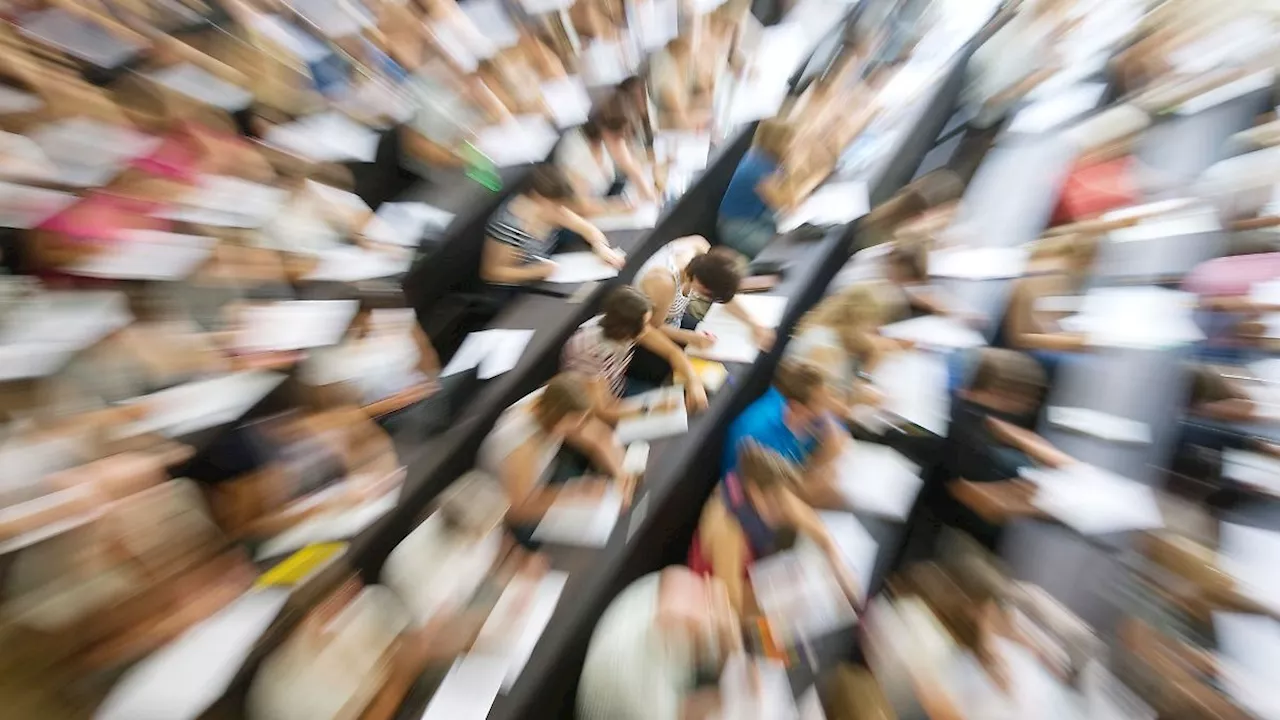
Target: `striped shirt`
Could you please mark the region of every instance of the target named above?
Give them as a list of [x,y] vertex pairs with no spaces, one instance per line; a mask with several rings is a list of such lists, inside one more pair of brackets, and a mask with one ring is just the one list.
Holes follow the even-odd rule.
[[581,373],[589,378],[600,378],[607,382],[614,397],[621,397],[625,387],[625,374],[634,353],[635,343],[614,341],[604,337],[602,328],[595,324],[588,324],[579,328],[563,347],[561,367],[564,371]]
[[664,321],[667,326],[680,327],[684,315],[692,298],[684,292],[683,287],[682,270],[676,267],[676,261],[673,243],[667,244],[645,262],[638,272],[634,283],[637,288],[642,288],[642,284],[650,272],[660,268],[671,274],[674,284],[675,292]]
[[487,224],[486,229],[487,236],[498,242],[514,248],[519,256],[520,264],[526,265],[536,261],[549,259],[553,245],[552,236],[541,238],[534,235],[526,230],[522,221],[510,211],[508,202],[500,206],[494,213]]

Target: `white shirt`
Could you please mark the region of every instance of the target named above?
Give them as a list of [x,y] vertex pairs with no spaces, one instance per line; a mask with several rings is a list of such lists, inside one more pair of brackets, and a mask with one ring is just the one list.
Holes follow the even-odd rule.
[[590,195],[594,197],[604,197],[614,182],[616,175],[615,163],[607,148],[601,145],[599,157],[594,153],[590,143],[580,129],[566,133],[555,151],[555,163],[566,172],[585,181]]

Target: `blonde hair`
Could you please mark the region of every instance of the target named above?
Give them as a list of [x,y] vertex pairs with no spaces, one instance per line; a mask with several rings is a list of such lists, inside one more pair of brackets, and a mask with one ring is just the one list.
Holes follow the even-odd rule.
[[753,146],[760,149],[776,158],[782,157],[790,146],[794,138],[794,129],[790,123],[777,117],[762,121],[759,125],[753,138]]
[[577,373],[563,373],[552,378],[536,401],[531,409],[534,416],[544,429],[551,430],[567,416],[577,413],[585,413],[591,408],[591,402],[584,378]]
[[752,440],[747,440],[740,448],[738,454],[739,475],[745,483],[767,491],[777,488],[792,489],[800,485],[800,477],[795,465],[773,450],[766,448]]
[[895,307],[888,299],[892,296],[885,281],[871,280],[854,283],[837,294],[825,299],[803,317],[800,323],[801,332],[813,327],[826,327],[836,331],[846,349],[852,352],[863,352],[867,343],[865,333],[879,326],[894,313]]

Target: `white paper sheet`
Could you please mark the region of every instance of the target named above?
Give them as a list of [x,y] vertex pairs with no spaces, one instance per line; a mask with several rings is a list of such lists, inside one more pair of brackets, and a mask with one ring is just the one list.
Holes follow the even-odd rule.
[[80,187],[91,187],[106,184],[122,170],[128,162],[154,152],[163,141],[159,138],[85,117],[75,117],[39,126],[28,135],[58,168],[61,183]]
[[392,491],[348,510],[314,516],[262,543],[255,552],[255,561],[260,562],[273,558],[281,558],[308,545],[346,540],[356,536],[371,526],[379,519],[395,508],[400,496],[400,487]]
[[611,489],[601,497],[593,500],[573,499],[558,499],[547,511],[533,533],[533,539],[539,542],[552,544],[602,548],[606,546],[621,515],[623,499],[620,493]]
[[748,570],[755,596],[762,613],[773,627],[780,629],[794,647],[804,640],[819,637],[848,628],[856,622],[857,616],[840,589],[827,558],[811,544],[799,543],[795,549],[773,554],[754,563]]
[[502,329],[492,329],[470,333],[465,339],[441,373],[441,377],[447,377],[474,368],[479,368],[478,375],[480,379],[490,379],[506,372],[515,367],[534,334],[534,330]]
[[178,207],[169,208],[156,216],[171,219],[218,226],[245,228],[259,227],[279,213],[288,197],[288,192],[280,188],[226,176],[205,175],[200,178],[199,186],[186,193],[178,202]]
[[[686,352],[691,356],[722,362],[751,363],[759,354],[759,349],[749,326],[732,316],[723,304],[716,303],[709,309],[707,314],[697,327],[699,331],[707,332],[715,336],[715,342],[708,348],[687,348]],[[750,294],[734,298],[753,319],[763,327],[775,329],[781,324],[788,302],[786,296]]]
[[332,53],[323,44],[300,30],[278,15],[254,13],[252,17],[252,28],[262,34],[305,63],[315,63],[327,57]]
[[384,203],[364,227],[363,234],[369,241],[406,247],[417,248],[428,228],[446,230],[453,219],[455,215],[423,203]]
[[1185,102],[1177,108],[1177,114],[1184,116],[1193,115],[1253,92],[1257,92],[1274,84],[1274,70],[1267,69],[1232,82],[1227,83]]
[[347,161],[374,162],[381,137],[377,132],[338,112],[326,112],[309,116],[295,122],[270,128],[263,137],[267,144],[311,160],[323,162],[343,162]]
[[332,345],[340,342],[359,309],[359,302],[355,300],[317,300],[313,301],[281,301],[249,305],[243,309],[240,319],[244,326],[238,333],[237,347],[243,350],[258,352],[293,351]]
[[6,182],[0,182],[0,227],[28,229],[39,225],[76,202],[77,196],[67,193],[37,188]]
[[816,685],[806,691],[799,702],[799,716],[800,720],[827,720]]
[[923,485],[923,480],[919,477],[920,467],[889,447],[872,443],[850,441],[836,465],[838,469],[838,484],[841,495],[852,509],[901,521],[907,518]]
[[1129,348],[1165,348],[1196,342],[1205,338],[1191,316],[1197,301],[1195,295],[1156,287],[1094,288],[1086,295],[1079,314],[1062,320],[1063,327],[1072,331],[1088,333],[1090,344],[1097,346]]
[[683,386],[678,385],[660,388],[629,398],[626,403],[648,403],[650,407],[668,406],[672,409],[662,412],[652,412],[627,418],[618,422],[614,434],[617,441],[624,446],[641,441],[651,441],[685,433],[688,429],[688,419],[683,393]]
[[533,115],[515,117],[509,122],[480,129],[476,137],[476,147],[498,167],[508,167],[540,162],[547,158],[559,137],[559,133],[544,117]]
[[656,225],[660,213],[657,204],[647,203],[625,213],[594,216],[590,218],[590,222],[603,232],[650,229]]
[[93,715],[95,720],[194,720],[212,705],[224,692],[258,640],[276,618],[289,596],[288,591],[280,588],[253,589],[211,617],[199,623],[127,671]]
[[719,686],[721,698],[720,719],[727,720],[798,720],[800,715],[791,691],[786,668],[780,663],[764,658],[736,654],[728,659],[722,672]]
[[598,281],[616,277],[619,273],[618,269],[605,262],[593,252],[587,251],[556,254],[550,258],[557,266],[551,276],[545,282],[560,284],[574,284]]
[[632,0],[626,3],[627,24],[632,34],[633,39],[641,52],[654,52],[663,47],[667,42],[676,37],[679,31],[679,6],[677,0]]
[[862,181],[849,181],[826,184],[815,191],[794,211],[780,220],[778,226],[779,232],[788,232],[806,223],[818,226],[847,224],[867,213],[869,209],[869,201],[866,183]]
[[137,398],[129,403],[145,403],[149,411],[147,417],[124,428],[122,433],[127,436],[155,432],[171,437],[177,437],[237,420],[271,392],[286,378],[281,374],[259,371],[246,371],[190,382]]
[[580,77],[573,75],[543,82],[541,88],[543,100],[552,113],[556,126],[562,129],[571,128],[586,122],[592,106],[591,98],[588,94],[586,85]]
[[944,349],[964,349],[986,345],[986,339],[978,332],[952,318],[929,315],[881,327],[881,334],[885,337],[913,341],[920,347]]
[[1032,502],[1034,506],[1084,535],[1099,535],[1125,531],[1158,529],[1163,526],[1163,517],[1152,490],[1146,486],[1102,469],[1081,463],[1056,470],[1025,469],[1021,472],[1038,486]]
[[1236,580],[1243,595],[1274,612],[1280,612],[1280,577],[1274,570],[1275,557],[1280,557],[1280,533],[1254,527],[1222,522],[1219,527],[1219,566]]
[[319,257],[320,262],[306,277],[307,281],[354,282],[392,277],[407,271],[412,261],[411,255],[407,254],[400,255],[352,246],[331,248],[322,252]]
[[197,66],[187,63],[182,63],[149,74],[150,79],[172,90],[188,97],[229,112],[236,112],[246,108],[254,101],[252,92],[224,80]]
[[711,149],[711,134],[686,131],[664,131],[656,134],[654,140],[655,159],[660,163],[666,162],[672,169],[694,174],[705,169],[709,160]]
[[1222,227],[1214,210],[1210,208],[1201,208],[1198,212],[1194,209],[1148,218],[1131,227],[1118,229],[1109,233],[1108,238],[1112,243],[1158,240],[1185,235],[1217,233],[1221,231]]
[[124,280],[175,281],[187,278],[212,255],[215,238],[146,230],[134,230],[128,232],[121,243],[115,244],[92,256],[69,266],[66,271],[73,275]]
[[840,551],[849,570],[858,584],[862,597],[868,597],[872,578],[875,569],[879,546],[876,541],[852,513],[820,510],[818,514]]
[[473,653],[501,661],[506,669],[502,690],[508,692],[518,679],[551,618],[568,578],[567,572],[550,571],[532,588],[533,596],[526,604],[525,599],[530,589],[530,581],[519,576],[511,582],[503,593],[477,637]]
[[1222,662],[1222,680],[1225,692],[1244,708],[1262,720],[1275,720],[1280,717],[1280,695],[1274,690],[1280,681],[1280,629],[1275,620],[1264,616],[1214,612],[1213,624],[1219,650],[1217,654]]
[[1223,451],[1222,466],[1222,473],[1224,477],[1256,488],[1262,491],[1280,496],[1280,459],[1258,453],[1237,449],[1227,449]]
[[102,68],[113,69],[119,67],[143,49],[139,44],[125,40],[98,24],[55,7],[42,12],[28,14],[20,17],[19,26],[23,34],[50,45],[68,54]]
[[24,92],[8,86],[0,85],[0,114],[7,114],[31,112],[39,109],[44,106],[43,101],[36,95]]
[[508,666],[504,660],[469,654],[456,661],[432,697],[421,720],[485,720],[502,686]]
[[1152,440],[1150,427],[1145,423],[1086,408],[1060,407],[1055,406],[1048,409],[1048,419],[1051,425],[1114,442],[1136,444],[1149,444]]
[[986,280],[1020,278],[1025,268],[1028,255],[1027,251],[1021,248],[989,247],[960,247],[951,249],[942,249],[931,252],[928,258],[928,274],[932,277],[940,277],[979,281]]
[[873,383],[886,397],[881,410],[918,426],[939,437],[945,437],[949,428],[950,414],[950,398],[948,390],[948,371],[945,357],[936,354],[919,351],[908,351],[889,354],[873,372]]
[[499,0],[468,0],[458,5],[475,27],[482,30],[487,38],[499,49],[514,47],[519,41],[519,32],[514,22]]
[[293,0],[292,8],[306,21],[314,25],[323,35],[336,40],[360,34],[364,29],[374,27],[375,23],[368,9],[357,1],[347,0]]
[[582,70],[585,80],[589,87],[601,87],[615,85],[626,79],[631,73],[623,51],[619,43],[596,40],[589,43],[583,50]]
[[1098,104],[1106,87],[1100,83],[1085,83],[1067,88],[1056,94],[1033,103],[1018,112],[1008,127],[1008,131],[1016,133],[1033,134],[1046,133],[1094,109]]

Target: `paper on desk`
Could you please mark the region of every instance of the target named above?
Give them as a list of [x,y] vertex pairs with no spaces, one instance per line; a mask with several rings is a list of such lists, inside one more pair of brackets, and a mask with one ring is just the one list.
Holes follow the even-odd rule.
[[724,720],[798,720],[800,715],[792,694],[786,669],[781,663],[766,658],[750,656],[737,652],[726,661],[719,683],[721,700],[720,718]]
[[654,203],[646,203],[624,213],[591,216],[589,220],[595,226],[603,232],[650,229],[656,225],[659,214],[659,207]]
[[0,85],[0,114],[7,114],[31,112],[44,106],[43,101],[36,95],[24,92],[8,86]]
[[1219,674],[1227,694],[1253,715],[1264,720],[1275,720],[1280,717],[1280,695],[1274,690],[1280,681],[1280,628],[1274,619],[1265,616],[1218,612],[1213,612],[1213,625],[1222,666]]
[[441,377],[446,377],[478,367],[478,378],[483,379],[490,379],[511,370],[518,363],[534,334],[534,330],[506,329],[490,329],[469,334],[441,373]]
[[272,126],[263,137],[266,143],[290,153],[315,161],[324,162],[344,162],[349,161],[374,162],[381,137],[376,131],[338,112],[326,112],[309,116],[289,124]]
[[313,301],[280,301],[249,305],[241,311],[242,329],[238,332],[237,347],[243,350],[257,352],[294,351],[337,344],[342,339],[359,308],[358,300],[317,300]]
[[345,540],[355,537],[396,507],[402,490],[398,487],[386,494],[344,511],[327,513],[312,517],[260,544],[255,553],[255,562],[261,562],[273,558],[280,558],[307,545]]
[[1222,473],[1224,477],[1274,495],[1280,496],[1280,459],[1271,456],[1245,450],[1227,448],[1223,453],[1222,462]]
[[508,665],[503,659],[487,657],[472,653],[464,656],[456,661],[432,696],[421,720],[486,720],[499,692],[502,688]]
[[289,596],[288,590],[281,588],[252,589],[209,618],[192,627],[176,639],[128,670],[93,714],[94,720],[196,720],[222,695],[246,660],[254,645],[276,618]]
[[1220,567],[1237,581],[1241,594],[1273,612],[1280,612],[1280,576],[1275,572],[1274,563],[1280,552],[1280,533],[1264,529],[1224,522],[1219,525],[1218,550]]
[[811,687],[804,694],[801,699],[799,705],[799,720],[827,720],[816,685]]
[[[505,589],[479,633],[472,653],[494,659],[502,663],[506,672],[502,686],[503,691],[509,691],[518,679],[552,616],[568,578],[567,572],[550,571],[537,582],[518,576]],[[525,603],[528,593],[532,593],[532,599]]]
[[407,254],[400,255],[352,246],[344,246],[325,249],[319,256],[319,263],[305,278],[311,281],[346,282],[355,282],[392,277],[407,271],[412,261],[411,255]]
[[538,115],[522,115],[500,125],[493,125],[479,130],[476,137],[476,147],[498,167],[508,167],[540,162],[547,158],[559,137],[559,133],[546,119]]
[[1190,116],[1225,103],[1250,93],[1260,91],[1273,85],[1275,77],[1273,70],[1267,69],[1223,85],[1184,102],[1177,109],[1177,114],[1184,116]]
[[964,349],[986,345],[986,340],[980,333],[952,318],[928,315],[881,327],[881,336],[912,341],[922,347],[945,349]]
[[134,321],[122,292],[100,291],[56,291],[39,293],[12,308],[0,322],[0,346],[27,346],[60,347],[75,351],[92,346],[110,334]]
[[1191,343],[1203,340],[1204,336],[1192,318],[1192,311],[1196,304],[1196,297],[1188,293],[1155,287],[1114,287],[1093,289],[1086,294],[1079,314],[1063,320],[1061,325],[1067,329],[1088,334],[1090,343],[1096,346],[1131,348],[1161,348]]
[[140,44],[124,39],[97,23],[57,8],[25,15],[19,19],[19,28],[23,34],[38,40],[68,54],[102,68],[111,69],[119,67],[143,49]]
[[552,275],[545,282],[560,284],[574,284],[604,280],[618,276],[618,269],[605,262],[593,252],[587,251],[555,254],[550,259],[557,264]]
[[61,182],[69,185],[87,187],[105,184],[123,169],[127,162],[154,152],[163,141],[159,138],[84,117],[76,117],[43,125],[27,134],[58,168]]
[[1025,269],[1028,254],[1025,249],[1017,247],[958,247],[933,251],[928,255],[928,274],[932,277],[954,278],[968,280],[985,280],[1008,279],[1020,277]]
[[284,375],[262,371],[245,371],[187,383],[134,399],[128,403],[144,403],[148,409],[147,417],[125,427],[122,435],[126,436],[157,432],[169,437],[176,437],[235,421],[241,417],[286,379]]
[[601,548],[606,546],[621,514],[624,499],[616,490],[610,489],[602,497],[594,499],[558,499],[547,511],[533,533],[533,539],[543,543]]
[[1046,133],[1096,108],[1107,86],[1100,83],[1084,83],[1067,88],[1052,96],[1040,100],[1020,110],[1009,125],[1008,130],[1015,133],[1034,134]]
[[300,30],[281,17],[273,14],[253,13],[251,21],[253,29],[265,36],[304,63],[315,63],[323,60],[331,54],[329,49],[321,42]]
[[906,519],[914,505],[923,483],[919,475],[920,468],[890,447],[873,443],[849,441],[840,459],[836,461],[840,494],[852,509],[901,521]]
[[1205,234],[1221,232],[1222,228],[1215,211],[1210,208],[1202,208],[1198,210],[1185,210],[1144,219],[1136,225],[1111,231],[1108,238],[1111,242],[1127,242],[1156,240],[1185,235]]
[[573,127],[585,123],[593,105],[585,84],[579,76],[571,75],[543,82],[541,88],[543,100],[552,113],[557,127],[564,129]]
[[629,398],[628,403],[648,403],[651,407],[668,406],[672,408],[664,412],[651,412],[641,415],[629,417],[620,421],[615,428],[615,437],[617,442],[625,446],[638,441],[651,441],[684,433],[688,431],[688,420],[682,386],[677,385],[660,388]]
[[259,227],[278,214],[288,197],[288,192],[283,189],[227,176],[204,175],[200,178],[198,187],[192,189],[179,199],[177,207],[167,208],[156,216],[176,220],[226,227],[249,228]]
[[797,646],[801,641],[821,636],[850,627],[856,622],[857,617],[835,578],[834,571],[825,555],[811,543],[800,543],[794,549],[773,554],[754,563],[748,570],[757,603],[762,613],[773,627],[781,631],[791,647]]
[[1034,506],[1084,535],[1100,535],[1124,531],[1149,530],[1163,527],[1163,517],[1153,492],[1149,487],[1102,469],[1081,463],[1055,470],[1036,469],[1024,469],[1021,474],[1036,483],[1037,489],[1032,502]]
[[78,198],[72,194],[0,181],[0,227],[28,229],[39,225],[76,202]]
[[852,513],[835,511],[818,511],[819,517],[834,541],[844,559],[848,569],[857,582],[862,597],[868,597],[872,577],[875,569],[879,546],[876,541]]
[[[750,327],[729,313],[724,304],[716,303],[709,310],[696,329],[712,334],[716,341],[708,348],[687,348],[686,352],[691,356],[722,362],[751,363],[759,354],[759,349]],[[763,327],[774,329],[780,325],[786,310],[789,300],[786,296],[752,294],[739,296],[735,299],[748,315]]]
[[422,203],[405,203],[385,203],[380,206],[376,214],[367,222],[362,231],[365,238],[373,242],[414,248],[418,246],[428,228],[447,229],[455,215]]
[[846,181],[826,184],[815,191],[796,209],[782,218],[778,225],[779,232],[788,232],[806,223],[818,226],[846,224],[865,214],[870,209],[866,183],[862,181]]
[[149,74],[150,79],[172,90],[188,97],[229,112],[236,112],[246,108],[254,101],[252,92],[224,80],[201,68],[189,63],[181,63]]
[[519,32],[509,14],[504,8],[500,0],[469,0],[458,5],[475,27],[483,30],[484,35],[499,49],[511,48],[519,42]]
[[66,269],[70,275],[126,280],[174,281],[187,278],[212,255],[215,240],[210,237],[187,235],[150,230],[133,230],[127,232],[120,243],[107,247],[86,259],[73,264]]
[[1152,441],[1150,427],[1145,423],[1086,408],[1062,407],[1055,406],[1048,409],[1048,420],[1054,426],[1093,436],[1105,440],[1122,443],[1148,444]]
[[644,2],[630,2],[626,4],[627,25],[642,53],[657,51],[679,34],[679,3],[675,0],[648,0]]
[[873,383],[886,397],[881,409],[922,428],[939,437],[947,436],[950,418],[950,398],[948,390],[948,371],[945,357],[936,354],[917,351],[906,351],[889,354],[873,372]]
[[659,163],[667,163],[671,168],[691,172],[697,172],[705,169],[708,163],[711,150],[711,134],[688,131],[663,131],[656,134],[654,141],[655,156]]
[[615,85],[630,76],[630,67],[620,43],[597,39],[589,42],[584,48],[581,63],[584,79],[589,87],[601,87]]

